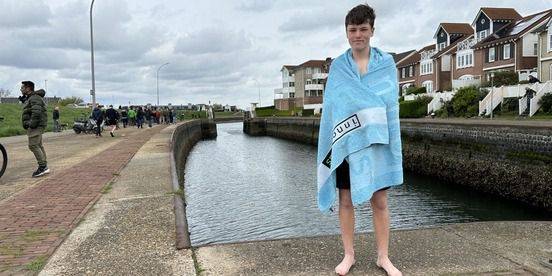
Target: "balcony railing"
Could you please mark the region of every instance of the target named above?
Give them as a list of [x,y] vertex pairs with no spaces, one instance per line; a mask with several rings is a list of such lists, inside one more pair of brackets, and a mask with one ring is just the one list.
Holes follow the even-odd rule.
[[293,76],[288,76],[283,78],[283,83],[295,82],[295,77]]
[[327,73],[316,73],[312,74],[312,79],[326,79],[328,75]]
[[305,86],[305,90],[322,90],[324,89],[324,85],[322,84],[306,84]]

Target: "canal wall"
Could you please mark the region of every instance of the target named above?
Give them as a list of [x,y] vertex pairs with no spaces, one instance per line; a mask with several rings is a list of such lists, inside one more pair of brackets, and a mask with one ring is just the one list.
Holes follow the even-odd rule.
[[[435,178],[445,182],[463,186],[481,192],[520,202],[536,208],[552,211],[552,127],[546,123],[495,122],[467,120],[401,120],[401,132],[403,147],[403,162],[405,170]],[[319,118],[255,118],[244,121],[244,132],[253,136],[266,135],[313,145],[317,144],[319,124]]]
[[176,246],[178,249],[189,248],[191,247],[186,216],[185,190],[184,187],[184,170],[187,158],[190,151],[197,142],[203,139],[211,139],[216,138],[217,134],[216,123],[211,120],[201,119],[203,120],[195,120],[184,122],[177,126],[172,134],[170,142],[171,150],[170,160],[171,164],[171,173],[174,198],[174,206],[176,225]]

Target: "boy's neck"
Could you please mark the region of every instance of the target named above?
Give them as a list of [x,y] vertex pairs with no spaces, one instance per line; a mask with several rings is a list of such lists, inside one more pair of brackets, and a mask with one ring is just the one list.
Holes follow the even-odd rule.
[[359,51],[353,49],[352,52],[353,59],[357,61],[360,60],[365,60],[369,59],[370,55],[370,46],[367,47]]

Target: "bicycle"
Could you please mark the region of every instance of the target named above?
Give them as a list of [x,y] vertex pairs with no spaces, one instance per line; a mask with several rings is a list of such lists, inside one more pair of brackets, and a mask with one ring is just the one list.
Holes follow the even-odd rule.
[[[8,158],[7,153],[5,148],[1,143],[0,146],[0,176],[1,178],[5,171],[7,166]],[[0,117],[0,122],[4,120],[4,118],[2,117]]]

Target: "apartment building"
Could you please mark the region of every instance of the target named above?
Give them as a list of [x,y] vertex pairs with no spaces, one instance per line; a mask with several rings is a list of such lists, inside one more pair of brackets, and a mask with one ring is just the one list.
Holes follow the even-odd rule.
[[281,68],[282,76],[282,88],[275,89],[275,97],[274,104],[277,110],[289,110],[294,108],[315,109],[320,109],[322,106],[323,93],[331,61],[331,57],[324,60],[310,60],[298,65],[286,65]]

